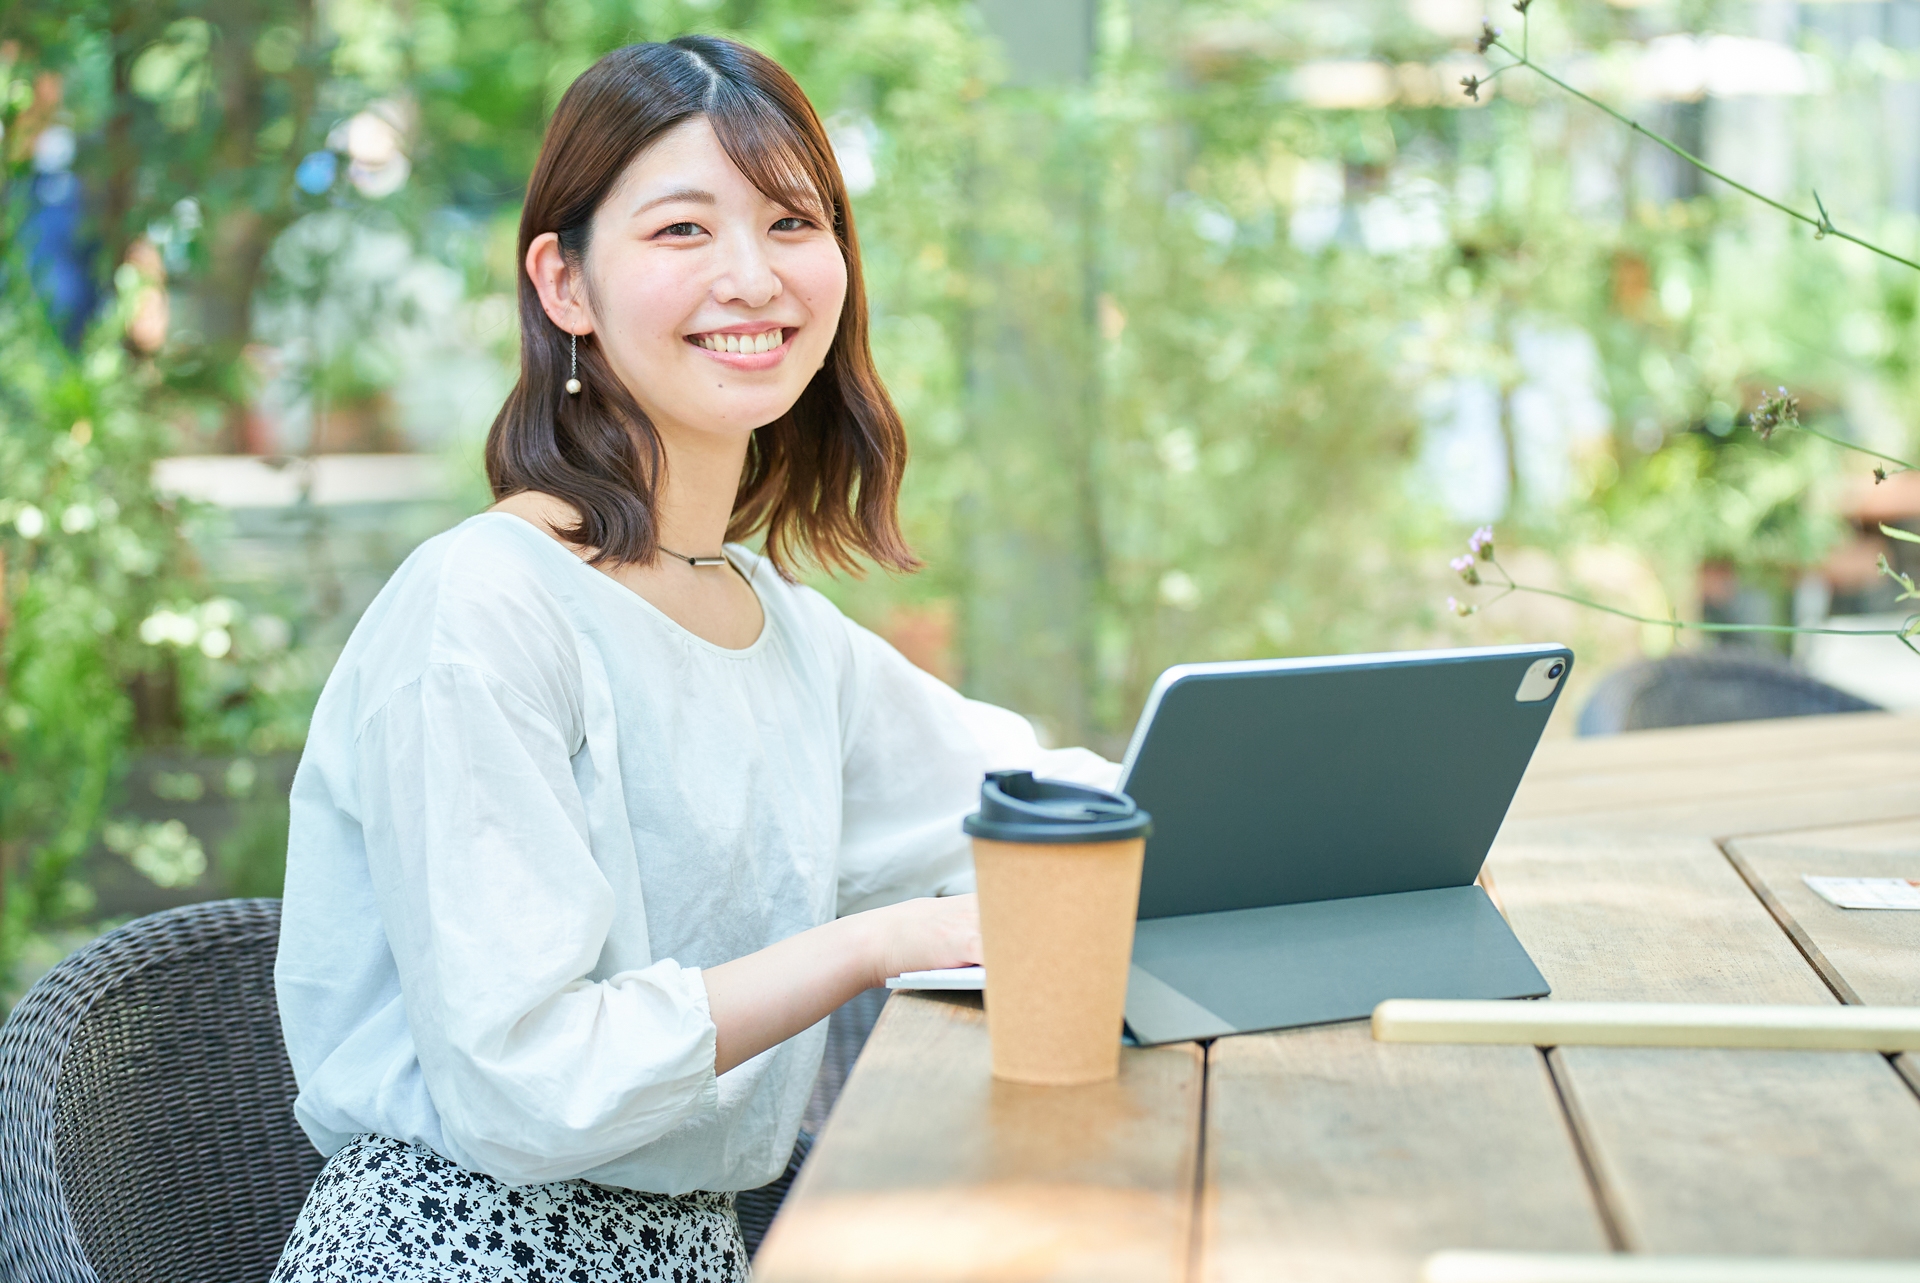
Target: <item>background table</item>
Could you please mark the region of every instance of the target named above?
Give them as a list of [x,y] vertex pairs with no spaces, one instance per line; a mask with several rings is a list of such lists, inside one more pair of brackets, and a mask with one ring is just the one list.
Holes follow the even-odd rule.
[[[760,1283],[824,1280],[1411,1280],[1427,1253],[1446,1248],[1920,1258],[1920,1064],[1870,1053],[1375,1044],[1363,1022],[1126,1051],[1117,1083],[1079,1089],[1031,1089],[990,1080],[984,1016],[976,996],[899,995],[891,1000],[755,1266]],[[1920,718],[1873,714],[1741,724],[1542,744],[1496,843],[1483,880],[1561,999],[1920,1005],[1920,913],[1836,910],[1804,887],[1801,873],[1920,877]]]

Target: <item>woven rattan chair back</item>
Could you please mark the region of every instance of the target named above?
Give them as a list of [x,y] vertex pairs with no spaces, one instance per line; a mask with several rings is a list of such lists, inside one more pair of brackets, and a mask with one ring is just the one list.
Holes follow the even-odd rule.
[[1584,736],[1735,721],[1878,710],[1879,706],[1808,676],[1777,660],[1723,653],[1691,653],[1638,662],[1609,673],[1598,684],[1578,717],[1577,734]]
[[144,917],[105,935],[57,965],[27,993],[0,1031],[0,1278],[26,1283],[266,1283],[323,1160],[292,1117],[295,1082],[282,1039],[272,981],[281,909],[278,900],[231,900],[194,905]]

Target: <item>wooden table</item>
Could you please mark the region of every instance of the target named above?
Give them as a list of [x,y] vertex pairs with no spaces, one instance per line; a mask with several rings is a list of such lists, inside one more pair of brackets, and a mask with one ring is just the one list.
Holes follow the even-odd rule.
[[[979,1280],[1413,1280],[1425,1256],[1444,1248],[1894,1258],[1920,1258],[1920,1065],[1871,1053],[1376,1044],[1364,1021],[1125,1052],[1117,1083],[1073,1090],[1024,1088],[991,1080],[978,998],[899,994],[892,999],[755,1266],[759,1283]],[[1811,894],[1801,873],[1920,876],[1920,717],[1858,714],[1543,743],[1488,861],[1488,887],[1560,999],[1920,1005],[1920,913],[1839,911]]]

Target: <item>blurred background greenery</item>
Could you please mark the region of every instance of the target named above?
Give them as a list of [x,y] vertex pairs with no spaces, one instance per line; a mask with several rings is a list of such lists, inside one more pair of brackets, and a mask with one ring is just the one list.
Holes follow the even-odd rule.
[[[478,445],[513,375],[513,228],[547,112],[573,76],[615,45],[698,30],[741,37],[788,65],[830,123],[867,255],[878,357],[915,447],[902,504],[926,572],[819,585],[934,673],[1031,716],[1047,737],[1119,751],[1151,680],[1172,661],[1553,638],[1583,656],[1565,715],[1598,671],[1673,642],[1670,634],[1531,598],[1461,621],[1446,610],[1447,559],[1479,521],[1500,521],[1504,560],[1533,581],[1597,595],[1650,615],[1752,622],[1882,621],[1893,608],[1874,523],[1920,524],[1920,473],[1873,486],[1860,459],[1790,434],[1764,444],[1738,426],[1761,389],[1789,383],[1822,429],[1896,454],[1911,449],[1919,277],[1738,199],[1588,108],[1518,74],[1469,101],[1480,0],[11,0],[0,20],[0,891],[0,1002],[73,943],[128,915],[209,895],[277,893],[285,847],[285,790],[317,689],[360,610],[414,544],[487,503]],[[1920,240],[1920,0],[1687,0],[1575,5],[1540,0],[1531,35],[1534,56],[1765,192],[1792,200],[1816,184],[1839,222],[1911,256]],[[1891,706],[1920,705],[1920,678],[1877,640],[1800,648],[1796,662]]]

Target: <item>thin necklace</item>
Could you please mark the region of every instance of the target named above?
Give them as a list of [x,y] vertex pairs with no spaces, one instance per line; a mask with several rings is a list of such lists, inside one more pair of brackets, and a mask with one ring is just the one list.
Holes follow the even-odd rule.
[[702,556],[690,556],[667,548],[662,545],[656,545],[660,551],[683,561],[695,568],[708,567],[724,567],[730,564],[724,555]]

